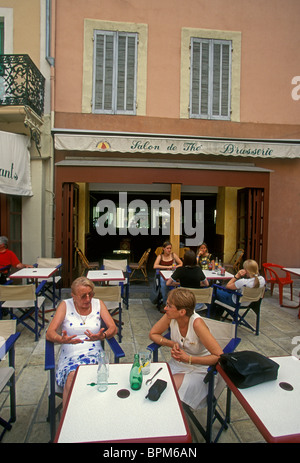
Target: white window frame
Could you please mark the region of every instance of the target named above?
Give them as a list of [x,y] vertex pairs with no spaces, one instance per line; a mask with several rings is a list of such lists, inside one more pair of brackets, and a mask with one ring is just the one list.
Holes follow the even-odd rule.
[[[94,30],[93,77],[92,112],[96,114],[117,114],[136,115],[137,97],[137,70],[138,48],[138,34],[135,32],[126,32],[102,30]],[[102,35],[106,39],[107,36],[113,36],[113,66],[112,89],[112,109],[96,108],[96,54],[97,36]],[[118,52],[119,38],[121,37],[126,37],[126,43],[129,37],[133,37],[135,40],[135,60],[134,64],[133,101],[130,109],[126,109],[126,99],[127,101],[126,85],[124,89],[124,102],[123,109],[117,109],[118,83]],[[125,80],[127,80],[127,53],[125,56]],[[103,96],[104,94],[105,68],[103,71],[104,76],[103,85]],[[104,101],[102,97],[102,102]]]
[[[231,120],[231,84],[232,62],[232,44],[231,40],[224,40],[208,38],[191,37],[191,44],[190,48],[191,52],[190,86],[190,93],[189,114],[190,118],[221,120]],[[208,104],[207,113],[201,113],[201,82],[199,85],[199,99],[198,112],[193,112],[192,98],[193,96],[193,69],[194,65],[193,60],[193,49],[195,43],[202,45],[203,44],[208,44],[209,48],[208,63]],[[224,46],[222,45],[229,46],[229,51],[230,53],[228,67],[228,83],[227,94],[228,98],[227,103],[227,115],[221,115],[222,103],[222,62],[219,70],[220,72],[219,102],[219,114],[213,114],[213,102],[214,98],[213,91],[213,86],[214,72],[213,68],[214,58],[214,45]],[[220,58],[222,61],[222,52]],[[198,80],[201,81],[201,75]]]

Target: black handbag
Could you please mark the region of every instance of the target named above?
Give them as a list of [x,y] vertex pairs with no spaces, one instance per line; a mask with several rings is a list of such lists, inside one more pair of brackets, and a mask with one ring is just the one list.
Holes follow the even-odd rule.
[[279,365],[271,359],[262,355],[262,354],[252,351],[241,351],[239,352],[234,352],[227,354],[222,354],[220,357],[219,362],[225,372],[237,388],[246,388],[265,382],[277,379]]

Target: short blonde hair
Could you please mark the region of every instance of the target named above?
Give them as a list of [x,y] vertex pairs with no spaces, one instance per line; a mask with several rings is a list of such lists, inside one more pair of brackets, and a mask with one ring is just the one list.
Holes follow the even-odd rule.
[[168,297],[168,301],[175,306],[177,310],[185,309],[186,310],[186,314],[189,318],[194,312],[196,301],[195,296],[193,292],[187,289],[183,288],[177,288],[170,291]]
[[71,289],[72,293],[76,295],[76,292],[79,286],[90,287],[92,290],[93,292],[94,288],[94,283],[90,280],[87,278],[83,276],[81,276],[74,280],[71,286]]

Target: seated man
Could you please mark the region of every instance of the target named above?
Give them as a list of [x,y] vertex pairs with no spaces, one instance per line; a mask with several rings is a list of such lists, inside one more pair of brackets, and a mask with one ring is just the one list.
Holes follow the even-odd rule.
[[[4,236],[0,236],[0,268],[8,266],[14,267],[18,269],[26,268],[28,267],[32,267],[32,265],[27,265],[20,262],[20,261],[14,252],[8,249],[8,238]],[[0,273],[0,284],[4,284],[8,275],[8,270],[5,270]]]

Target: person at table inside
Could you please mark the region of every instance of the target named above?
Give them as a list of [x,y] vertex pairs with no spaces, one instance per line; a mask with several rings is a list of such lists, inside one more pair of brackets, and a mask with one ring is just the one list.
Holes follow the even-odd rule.
[[[160,345],[169,347],[171,350],[171,358],[169,364],[180,399],[194,409],[201,408],[204,404],[207,394],[207,386],[203,381],[209,365],[215,365],[223,352],[220,346],[209,330],[202,317],[194,312],[195,304],[195,296],[190,290],[183,288],[177,288],[169,293],[164,316],[151,328],[149,336],[152,341]],[[170,340],[164,337],[163,333],[170,328]]]
[[[183,264],[181,260],[172,250],[172,244],[168,241],[164,241],[162,248],[163,248],[162,253],[158,255],[154,263],[153,268],[157,270],[174,270],[177,268],[182,266]],[[166,282],[160,274],[160,283],[161,291],[163,299],[163,304],[166,305],[167,296],[170,289],[166,286]]]
[[[58,385],[63,388],[63,406],[65,405],[75,371],[80,364],[97,364],[102,340],[113,337],[117,331],[116,325],[104,303],[98,299],[94,297],[94,283],[85,277],[79,277],[71,284],[71,298],[65,300],[60,303],[50,324],[46,334],[46,339],[50,341],[62,344],[56,372],[56,380]],[[107,327],[108,328],[101,328],[101,318]]]
[[183,260],[183,266],[178,267],[167,281],[166,284],[168,286],[179,286],[191,288],[195,288],[206,287],[210,285],[204,274],[201,267],[200,268],[197,264],[195,251],[189,250],[185,252]]
[[[8,248],[8,238],[5,236],[0,236],[0,269],[4,267],[9,267],[7,266],[13,267],[17,269],[27,268],[31,268],[34,266],[21,263],[15,253]],[[4,284],[6,282],[9,270],[10,269],[6,269],[0,272],[0,284]]]
[[215,270],[215,256],[208,251],[207,243],[203,242],[204,243],[200,244],[196,252],[197,264],[198,262],[199,266],[204,270],[210,269],[209,268],[210,263],[212,267],[212,270]]
[[[264,287],[266,283],[264,277],[259,274],[259,268],[256,260],[249,259],[243,262],[243,269],[239,270],[228,282],[225,288],[243,293],[242,292],[243,287],[255,288],[259,288]],[[217,288],[216,289],[216,299],[228,305],[233,306],[236,300],[236,296],[234,293],[230,293]],[[224,310],[219,306],[215,304],[212,304],[211,309],[211,317],[217,319],[221,317]],[[248,305],[251,303],[249,301]]]
[[[167,287],[180,286],[182,287],[193,288],[209,287],[209,283],[204,274],[201,267],[197,265],[196,256],[195,252],[191,250],[185,251],[183,262],[183,266],[177,268],[171,276],[166,283]],[[196,311],[201,309],[205,305],[201,303],[197,303],[195,309]]]

